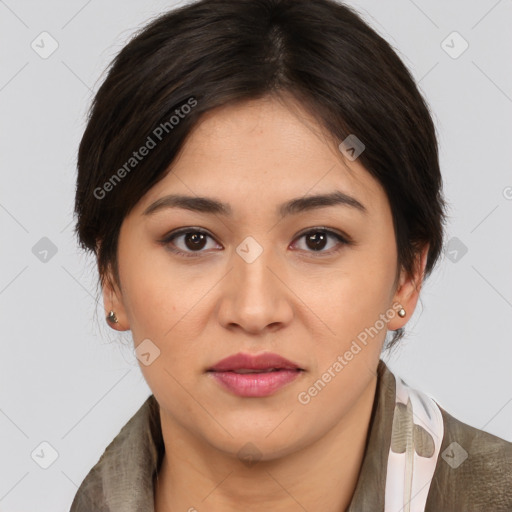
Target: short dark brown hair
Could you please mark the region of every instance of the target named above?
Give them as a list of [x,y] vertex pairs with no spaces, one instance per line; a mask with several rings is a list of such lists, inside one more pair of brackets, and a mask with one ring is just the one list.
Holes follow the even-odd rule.
[[[94,99],[78,154],[78,173],[75,208],[77,219],[76,230],[81,246],[95,252],[101,279],[111,268],[117,280],[117,246],[122,221],[144,194],[169,172],[169,167],[202,114],[220,106],[271,96],[292,95],[339,143],[353,133],[366,145],[358,160],[384,188],[391,207],[397,244],[398,268],[411,272],[421,249],[429,245],[425,276],[430,274],[441,253],[445,218],[436,134],[429,110],[410,73],[390,45],[362,20],[353,9],[332,0],[201,0],[162,15],[143,28],[117,55]],[[154,145],[144,158],[131,161],[134,152],[155,137],[157,126],[165,143]],[[403,330],[394,332],[393,344],[403,335]]]

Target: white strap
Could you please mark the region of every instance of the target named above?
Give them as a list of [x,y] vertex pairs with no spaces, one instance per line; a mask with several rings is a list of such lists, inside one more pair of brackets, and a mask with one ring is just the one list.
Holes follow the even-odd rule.
[[392,443],[389,453],[386,479],[385,512],[424,512],[428,493],[437,462],[444,433],[444,426],[441,412],[435,401],[425,394],[410,387],[398,377],[395,377],[396,383],[396,403],[393,422]]

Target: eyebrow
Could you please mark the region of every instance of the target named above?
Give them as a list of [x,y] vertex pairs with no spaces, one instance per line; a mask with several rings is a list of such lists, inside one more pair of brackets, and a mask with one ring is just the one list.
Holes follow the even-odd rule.
[[[292,199],[279,206],[276,214],[282,218],[288,216],[297,214],[312,210],[333,206],[341,205],[354,208],[365,214],[368,212],[365,206],[359,201],[351,196],[339,191],[336,191],[332,193],[306,196]],[[220,215],[228,217],[232,216],[232,210],[230,205],[208,197],[191,196],[175,194],[171,194],[163,197],[157,200],[144,210],[143,215],[151,215],[164,209],[173,208],[180,208],[201,213]]]

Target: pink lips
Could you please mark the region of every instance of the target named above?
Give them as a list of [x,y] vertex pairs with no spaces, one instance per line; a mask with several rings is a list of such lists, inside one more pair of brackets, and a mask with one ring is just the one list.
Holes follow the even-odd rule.
[[212,367],[208,371],[220,384],[238,396],[249,397],[262,397],[270,395],[298,377],[304,371],[298,365],[276,354],[270,353],[265,353],[257,355],[238,353],[222,360]]

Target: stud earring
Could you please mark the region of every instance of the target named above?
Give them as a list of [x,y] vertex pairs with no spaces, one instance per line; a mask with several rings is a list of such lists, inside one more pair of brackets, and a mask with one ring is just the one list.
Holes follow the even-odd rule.
[[118,322],[117,316],[116,316],[115,312],[111,310],[106,317],[107,322],[114,324],[117,324]]
[[402,318],[406,316],[406,312],[404,308],[403,307],[398,311],[398,315]]

